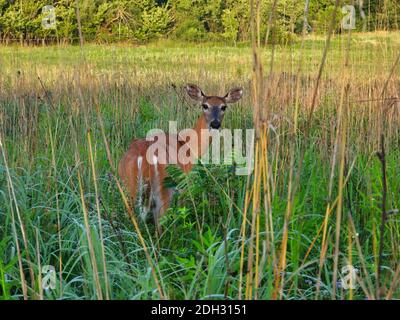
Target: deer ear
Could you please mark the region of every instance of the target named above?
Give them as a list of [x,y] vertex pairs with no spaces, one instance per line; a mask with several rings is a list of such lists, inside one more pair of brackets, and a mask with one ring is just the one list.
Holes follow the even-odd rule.
[[242,88],[234,88],[227,93],[224,98],[226,103],[234,103],[241,99],[243,92]]
[[201,89],[197,86],[193,84],[187,84],[186,86],[186,90],[189,96],[193,99],[197,101],[203,101],[203,97],[205,96]]

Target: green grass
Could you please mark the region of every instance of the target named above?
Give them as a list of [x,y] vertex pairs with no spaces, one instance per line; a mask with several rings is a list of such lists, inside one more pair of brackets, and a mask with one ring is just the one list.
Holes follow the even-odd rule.
[[[225,128],[252,128],[251,77],[251,49],[245,46],[187,45],[160,42],[142,47],[86,45],[81,53],[80,47],[0,47],[0,136],[3,146],[0,153],[0,299],[23,299],[23,283],[19,267],[18,250],[30,300],[40,298],[39,265],[53,265],[57,273],[56,289],[43,292],[44,299],[99,299],[78,179],[78,171],[82,179],[82,190],[89,217],[90,231],[102,295],[106,297],[107,290],[101,255],[104,248],[110,299],[155,299],[160,297],[149,263],[112,176],[113,171],[108,160],[99,122],[94,106],[98,101],[113,162],[117,163],[133,137],[144,137],[148,130],[157,127],[168,129],[168,120],[176,120],[181,128],[192,126],[201,110],[189,103],[180,87],[186,82],[199,83],[207,93],[224,93],[230,86],[241,85],[245,88],[245,96],[242,102],[229,108],[224,123]],[[140,222],[140,228],[162,289],[168,299],[237,299],[239,292],[240,264],[242,239],[241,230],[245,200],[247,177],[233,175],[233,167],[221,165],[198,165],[186,178],[178,169],[170,172],[182,191],[175,198],[163,221],[165,232],[159,240],[150,219],[148,223]],[[336,115],[344,50],[344,39],[336,37],[330,52],[309,141],[305,141],[301,129],[296,136],[296,169],[301,146],[306,148],[300,182],[290,223],[283,299],[315,299],[322,239],[318,231],[323,223],[327,206],[332,157],[334,152]],[[345,189],[340,245],[339,270],[352,256],[352,264],[360,271],[363,281],[375,282],[379,241],[382,190],[381,167],[378,159],[380,102],[358,103],[349,106],[349,142],[346,147],[346,165],[351,174]],[[273,116],[268,157],[271,167],[273,242],[266,228],[264,208],[260,213],[260,246],[258,299],[271,299],[274,288],[274,269],[273,252],[279,252],[287,201],[290,161],[288,151],[293,103],[290,97],[291,79],[278,85],[278,75],[273,81],[274,99],[269,107]],[[398,34],[355,35],[351,53],[352,77],[351,100],[370,99],[379,95],[399,47]],[[388,209],[400,208],[399,115],[394,111],[387,116],[387,124],[383,129],[387,141]],[[398,213],[389,216],[385,229],[382,281],[387,288],[393,283],[400,253],[400,221]],[[324,43],[323,39],[311,38],[306,41],[300,124],[305,122],[308,97],[314,84],[312,77],[316,74]],[[330,299],[332,290],[333,251],[335,239],[335,208],[328,221],[327,236],[328,251],[321,272],[319,298]],[[299,44],[277,49],[275,72],[294,72],[297,67]],[[96,208],[96,195],[89,155],[88,128],[91,136],[100,206]],[[363,260],[358,253],[348,218],[349,213],[353,216]],[[353,299],[366,299],[366,294],[359,285],[353,292]],[[338,299],[349,299],[349,291],[340,288],[335,292]],[[388,96],[396,94],[397,73],[388,88]],[[332,198],[338,195],[337,172],[335,168]],[[271,53],[264,49],[263,56],[266,71]],[[250,247],[250,223],[246,232],[245,248]],[[244,280],[247,276],[247,249],[244,258]],[[101,216],[102,243],[97,214],[99,209]],[[39,75],[48,93],[47,97],[39,81]],[[400,298],[398,287],[391,297]],[[27,246],[24,245],[22,230],[26,233]],[[313,243],[312,248],[305,260],[306,252]],[[33,269],[34,279],[30,275],[29,268]],[[366,275],[362,269],[362,262],[366,267]],[[349,251],[349,237],[353,242]]]

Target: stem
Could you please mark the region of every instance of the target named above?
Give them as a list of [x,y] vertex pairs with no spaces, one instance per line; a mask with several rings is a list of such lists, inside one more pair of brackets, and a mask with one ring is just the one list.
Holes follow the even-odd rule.
[[381,209],[382,211],[381,216],[380,237],[378,262],[376,278],[376,296],[378,300],[380,299],[381,283],[381,270],[383,257],[384,241],[384,231],[387,218],[386,200],[387,198],[387,187],[386,164],[386,156],[384,142],[384,135],[382,132],[381,137],[381,151],[376,153],[381,163],[382,177],[382,185],[383,183],[382,192],[382,198]]

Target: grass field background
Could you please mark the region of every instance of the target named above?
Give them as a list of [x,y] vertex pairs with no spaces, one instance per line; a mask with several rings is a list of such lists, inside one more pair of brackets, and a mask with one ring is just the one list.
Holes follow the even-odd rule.
[[[346,36],[334,36],[318,92],[309,135],[305,136],[307,117],[325,44],[325,37],[307,37],[302,49],[300,43],[275,47],[274,64],[271,69],[271,49],[261,49],[266,83],[272,95],[267,104],[269,132],[266,151],[268,175],[264,176],[260,196],[263,207],[253,215],[254,199],[249,197],[251,187],[257,180],[257,171],[249,177],[234,175],[232,166],[216,165],[198,165],[187,177],[177,170],[170,171],[181,191],[175,198],[163,222],[165,231],[161,238],[156,237],[153,224],[138,221],[141,234],[133,225],[114,177],[115,166],[133,138],[144,137],[151,128],[167,129],[169,120],[176,120],[180,128],[192,127],[202,110],[190,102],[183,89],[185,82],[196,83],[208,94],[224,94],[233,86],[244,86],[244,99],[229,108],[224,119],[223,128],[253,128],[252,75],[252,55],[250,45],[243,44],[233,47],[209,44],[200,45],[162,41],[144,46],[104,45],[32,47],[0,46],[0,299],[156,299],[234,299],[238,298],[333,299],[400,298],[399,286],[400,222],[397,210],[400,205],[400,136],[399,67],[396,63],[400,42],[399,33],[378,32],[352,35],[348,46]],[[288,226],[288,237],[285,270],[281,272],[278,294],[275,283],[287,208],[291,169],[297,171],[303,148],[304,152],[298,187]],[[383,184],[381,163],[376,154],[381,148],[381,135],[385,137],[387,185],[386,204],[388,213],[381,238]],[[341,267],[352,264],[358,271],[355,289],[346,290],[341,283]],[[57,274],[56,289],[43,290],[43,265],[53,265]],[[383,244],[381,259],[381,288],[377,289],[377,274],[381,239]],[[335,279],[335,248],[337,251],[339,274]],[[349,50],[349,64],[345,66],[346,46]],[[253,230],[252,216],[257,220],[257,228]],[[294,114],[296,100],[299,106],[298,115]],[[291,132],[298,120],[298,130]]]

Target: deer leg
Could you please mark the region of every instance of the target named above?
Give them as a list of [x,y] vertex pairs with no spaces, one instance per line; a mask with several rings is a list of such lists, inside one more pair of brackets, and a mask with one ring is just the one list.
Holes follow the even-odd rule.
[[146,201],[149,197],[149,190],[148,181],[149,183],[148,175],[149,177],[148,167],[144,161],[142,155],[137,157],[133,157],[125,161],[121,161],[119,167],[119,174],[125,186],[129,192],[130,197],[130,201],[132,208],[138,209],[137,213],[143,221],[146,219],[149,209]]
[[158,234],[161,235],[162,231],[160,220],[163,216],[167,210],[169,206],[171,197],[169,189],[163,188],[159,194],[154,196],[155,204],[154,212],[153,213],[154,219]]
[[154,212],[153,210],[153,215],[158,234],[161,235],[162,229],[160,223],[160,219],[165,213],[169,206],[172,193],[169,189],[164,187],[163,182],[166,175],[165,165],[159,165],[155,160],[156,164],[152,166],[153,171],[152,174],[152,184],[151,182],[152,195],[155,205]]

